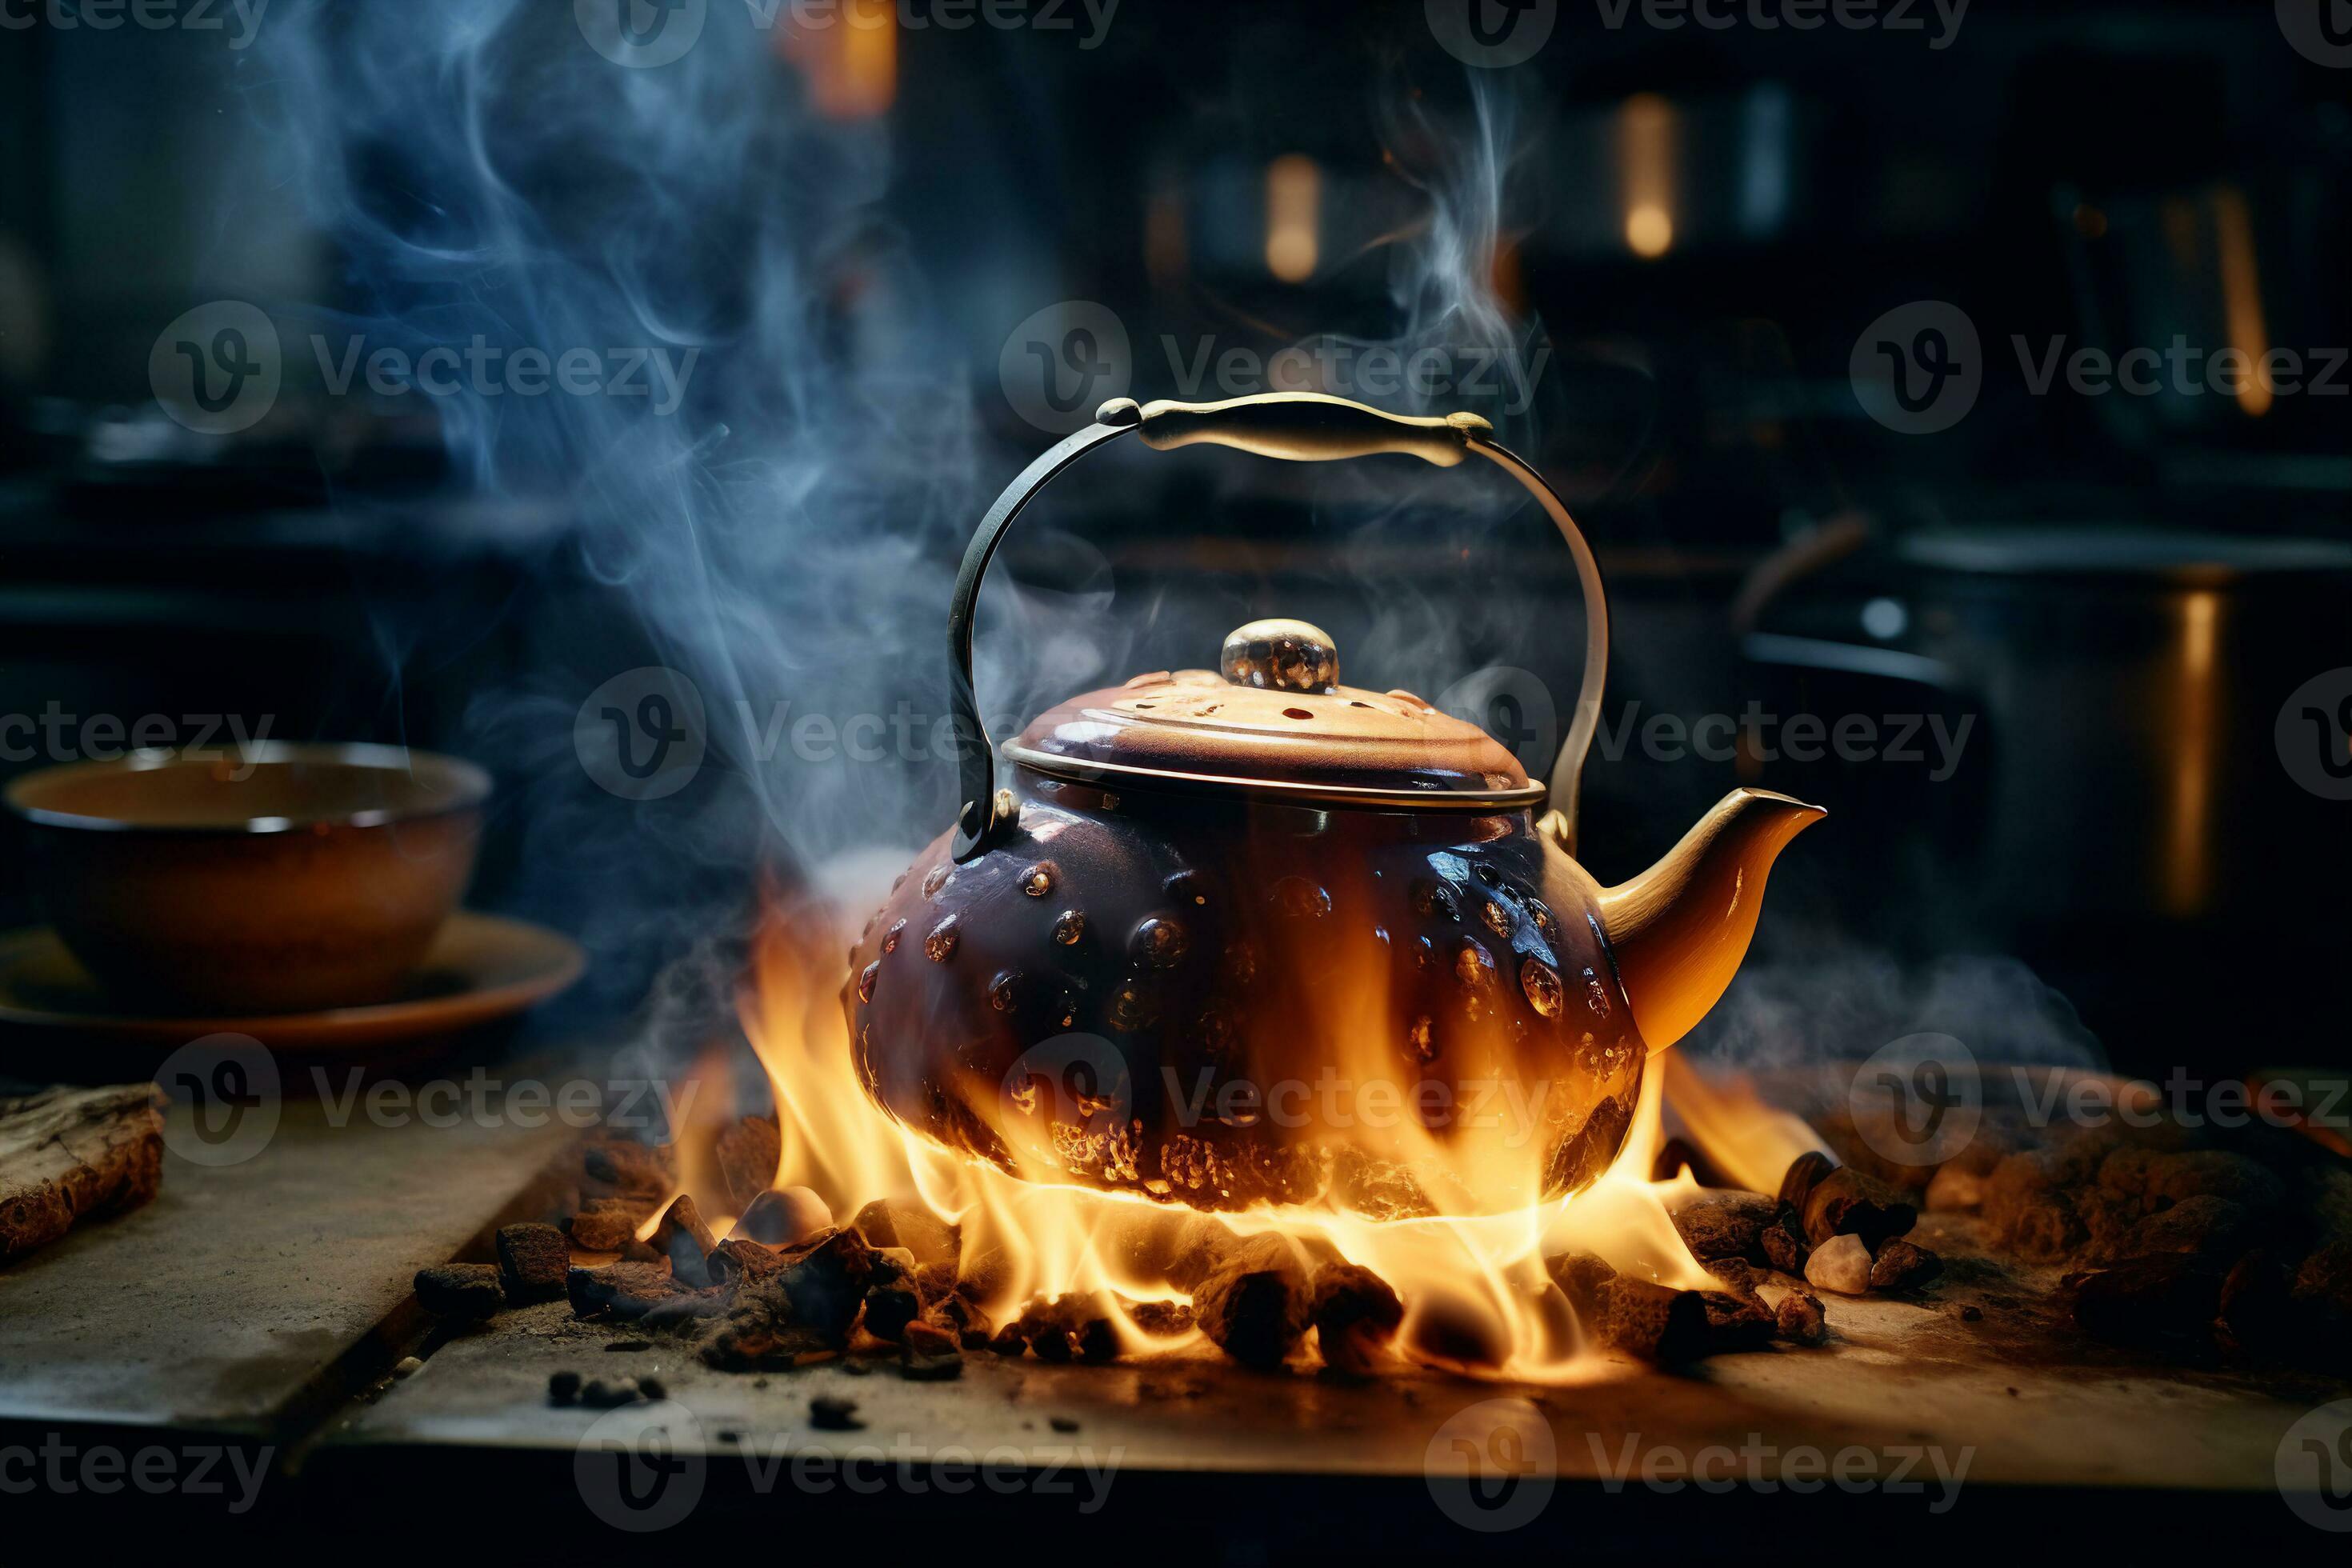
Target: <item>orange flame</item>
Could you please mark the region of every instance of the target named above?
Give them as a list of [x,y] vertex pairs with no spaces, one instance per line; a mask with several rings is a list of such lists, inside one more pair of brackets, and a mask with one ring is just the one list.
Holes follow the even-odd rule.
[[[1258,1207],[1236,1214],[1204,1215],[1137,1195],[1068,1184],[1017,1151],[1025,1176],[945,1150],[887,1116],[858,1080],[839,996],[844,973],[836,959],[846,944],[820,916],[772,902],[755,947],[755,973],[740,1002],[740,1020],[773,1084],[782,1137],[777,1186],[808,1186],[824,1198],[841,1222],[874,1198],[917,1203],[961,1229],[964,1258],[992,1258],[987,1309],[1002,1320],[1033,1299],[1071,1292],[1108,1295],[1129,1304],[1185,1299],[1152,1265],[1172,1226],[1222,1225],[1237,1237],[1282,1236],[1306,1258],[1337,1254],[1372,1270],[1395,1288],[1407,1308],[1398,1349],[1420,1361],[1478,1375],[1554,1383],[1591,1375],[1592,1365],[1564,1296],[1548,1279],[1543,1259],[1571,1249],[1596,1252],[1622,1272],[1681,1288],[1715,1288],[1674,1229],[1667,1205],[1697,1190],[1686,1171],[1669,1183],[1647,1179],[1662,1146],[1662,1073],[1647,1075],[1623,1149],[1611,1169],[1584,1192],[1497,1213],[1379,1220],[1336,1207]],[[1539,1140],[1499,1155],[1526,1166],[1495,1177],[1539,1192]],[[1148,1339],[1130,1319],[1121,1326],[1129,1351],[1178,1349],[1167,1338]],[[1459,1141],[1430,1153],[1461,1166]]]

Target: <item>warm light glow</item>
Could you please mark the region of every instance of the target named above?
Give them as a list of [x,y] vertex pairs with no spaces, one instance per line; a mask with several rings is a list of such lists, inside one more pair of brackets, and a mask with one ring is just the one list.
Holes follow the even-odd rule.
[[836,7],[812,12],[807,19],[778,33],[780,49],[803,71],[809,83],[812,106],[824,118],[840,121],[873,119],[887,111],[896,98],[898,14],[890,0],[841,0]]
[[1165,187],[1154,193],[1146,210],[1145,253],[1148,272],[1154,281],[1167,286],[1181,279],[1189,268],[1189,239],[1183,193],[1179,187]]
[[1266,266],[1275,278],[1286,282],[1304,282],[1313,276],[1319,259],[1319,216],[1321,173],[1312,158],[1292,153],[1274,160],[1266,171]]
[[2259,275],[2251,217],[2243,195],[2232,186],[2215,191],[2212,203],[2218,246],[2218,258],[2230,342],[2248,360],[2247,373],[2238,381],[2236,397],[2247,416],[2259,418],[2270,410],[2275,391],[2265,360],[2270,349],[2261,297]]
[[1628,247],[1645,259],[1663,256],[1674,243],[1675,168],[1677,129],[1675,111],[1662,97],[1642,93],[1627,100],[1617,113],[1621,193],[1625,213],[1625,236]]
[[1654,205],[1643,205],[1630,211],[1626,222],[1626,237],[1629,247],[1644,258],[1654,258],[1663,255],[1671,247],[1673,237],[1672,220],[1664,210]]
[[2181,656],[2171,720],[2175,727],[2168,839],[2162,880],[2168,912],[2179,916],[2200,914],[2209,896],[2211,871],[2212,784],[2217,723],[2216,651],[2220,598],[2212,590],[2196,590],[2184,595],[2180,608]]
[[[1016,1127],[1001,1125],[1022,1174],[954,1155],[888,1118],[858,1082],[839,995],[845,976],[836,971],[845,939],[810,910],[773,910],[758,943],[755,984],[743,998],[742,1022],[773,1082],[783,1138],[778,1184],[811,1186],[845,1219],[877,1196],[919,1202],[961,1227],[965,1258],[998,1253],[1004,1265],[988,1310],[1003,1319],[1036,1296],[1102,1291],[1127,1304],[1185,1299],[1154,1267],[1188,1226],[1223,1226],[1237,1236],[1278,1235],[1307,1258],[1332,1250],[1387,1279],[1407,1305],[1400,1353],[1475,1375],[1559,1382],[1592,1375],[1571,1310],[1543,1268],[1543,1259],[1571,1248],[1596,1252],[1622,1271],[1683,1288],[1714,1288],[1675,1231],[1664,1203],[1693,1190],[1687,1176],[1659,1184],[1645,1179],[1661,1146],[1662,1074],[1647,1074],[1622,1155],[1593,1186],[1571,1197],[1535,1201],[1500,1213],[1381,1221],[1335,1208],[1267,1208],[1218,1215],[1057,1181],[1050,1150],[1021,1147]],[[1428,1158],[1460,1172],[1491,1161],[1486,1177],[1539,1191],[1540,1140],[1465,1155],[1460,1148],[1423,1147]],[[1385,986],[1334,986],[1352,1001],[1346,1031],[1372,1051]],[[1179,1351],[1185,1343],[1148,1338],[1129,1320],[1119,1325],[1129,1351]],[[1447,1352],[1466,1344],[1486,1348],[1469,1363]]]

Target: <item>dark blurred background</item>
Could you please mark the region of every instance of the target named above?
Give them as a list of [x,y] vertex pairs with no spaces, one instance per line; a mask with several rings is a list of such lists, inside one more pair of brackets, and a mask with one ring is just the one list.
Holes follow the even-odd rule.
[[[946,825],[950,770],[927,755],[856,764],[747,753],[730,714],[878,703],[942,712],[947,575],[985,500],[1051,439],[1020,376],[1039,342],[1061,399],[1233,395],[1284,347],[1331,340],[1504,353],[1521,368],[1449,395],[1317,374],[1299,383],[1402,407],[1476,406],[1554,479],[1599,549],[1616,619],[1608,721],[1587,781],[1586,863],[1609,880],[1643,866],[1733,784],[1787,789],[1832,811],[1776,871],[1760,959],[1927,974],[1957,958],[2021,960],[2126,1066],[2343,1060],[2336,974],[2352,853],[2328,714],[2351,690],[2352,495],[2351,296],[2352,16],[2235,0],[1878,7],[1873,26],[1763,26],[1794,8],[1534,5],[1549,37],[1520,64],[1466,64],[1447,5],[1139,0],[1024,25],[801,26],[715,0],[695,54],[643,70],[606,62],[566,5],[417,4],[394,22],[278,0],[251,32],[59,25],[51,10],[0,5],[0,714],[74,716],[62,742],[9,732],[8,773],[106,745],[89,716],[267,716],[275,739],[392,740],[475,756],[502,785],[476,899],[581,934],[596,967],[568,1016],[631,1010],[667,960],[744,920],[755,867],[892,858]],[[1329,626],[1356,682],[1445,691],[1538,753],[1576,690],[1579,614],[1564,551],[1499,495],[1199,455],[1128,455],[1068,478],[1013,549],[986,635],[1014,710],[1139,669],[1208,663],[1229,626],[1278,611]],[[336,391],[308,344],[463,344],[488,321],[561,353],[548,291],[619,248],[690,258],[704,312],[610,288],[704,361],[673,421],[689,498],[740,472],[728,444],[805,429],[881,474],[844,507],[833,475],[774,514],[734,498],[718,638],[604,542],[646,542],[599,476],[596,424],[556,433],[553,404]],[[714,757],[675,795],[635,802],[596,787],[572,744],[579,704],[614,676],[667,662],[702,683]],[[157,399],[172,323],[218,300],[252,301],[279,324],[284,383],[266,417],[229,435],[194,431]],[[2196,371],[2096,393],[2070,385],[2064,358],[2183,345]],[[1651,721],[1748,716],[1736,747],[1695,756]],[[1106,308],[1129,342],[1074,356],[1066,301]],[[2299,368],[2218,386],[2206,372],[2227,351]],[[764,650],[716,680],[691,660],[736,635]],[[1955,375],[1881,385],[1884,345]],[[810,602],[858,605],[817,639],[792,630]],[[701,137],[729,149],[725,178],[686,179]],[[1244,384],[1186,374],[1238,350]],[[1802,760],[1849,718],[1850,756]],[[8,921],[37,917],[12,877]]]

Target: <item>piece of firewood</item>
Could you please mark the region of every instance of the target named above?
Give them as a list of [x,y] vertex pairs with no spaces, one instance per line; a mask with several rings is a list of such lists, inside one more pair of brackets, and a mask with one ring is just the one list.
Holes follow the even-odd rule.
[[0,1264],[58,1239],[78,1221],[137,1208],[156,1195],[162,1177],[163,1141],[162,1094],[150,1083],[85,1089],[58,1089],[26,1097],[0,1099]]

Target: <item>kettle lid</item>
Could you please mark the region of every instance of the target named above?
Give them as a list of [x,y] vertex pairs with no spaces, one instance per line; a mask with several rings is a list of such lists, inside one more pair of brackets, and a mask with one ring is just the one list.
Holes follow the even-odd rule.
[[1141,785],[1274,797],[1303,804],[1415,809],[1517,809],[1543,804],[1547,795],[1507,748],[1481,729],[1402,690],[1379,692],[1340,685],[1338,650],[1330,636],[1304,621],[1263,619],[1238,628],[1225,639],[1217,670],[1189,669],[1140,674],[1118,687],[1085,693],[1045,712],[1003,750],[1011,760],[1056,777],[1103,785],[1123,777]]

